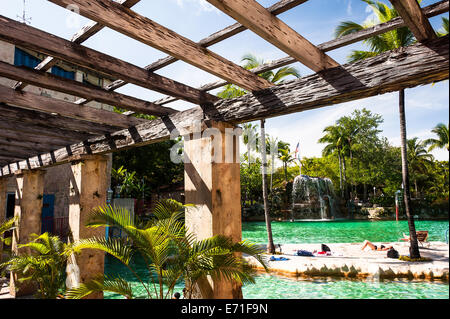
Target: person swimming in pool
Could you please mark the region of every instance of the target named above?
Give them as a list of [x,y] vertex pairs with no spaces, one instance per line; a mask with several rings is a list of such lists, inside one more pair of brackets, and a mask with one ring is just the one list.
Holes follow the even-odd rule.
[[366,239],[363,243],[363,247],[360,249],[364,250],[367,246],[371,248],[372,250],[381,251],[386,251],[392,249],[390,248],[394,248],[392,246],[388,246],[380,245],[379,247],[376,245],[367,240]]

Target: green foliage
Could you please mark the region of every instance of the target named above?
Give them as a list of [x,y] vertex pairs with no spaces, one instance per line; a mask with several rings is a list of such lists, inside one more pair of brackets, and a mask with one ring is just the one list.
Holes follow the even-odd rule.
[[430,258],[425,257],[417,258],[411,258],[408,256],[401,255],[398,259],[403,261],[414,262],[429,262],[433,260]]
[[[296,68],[287,66],[280,68],[276,71],[270,70],[257,75],[261,77],[272,83],[277,84],[281,84],[286,77],[292,76],[296,78],[300,78],[300,73]],[[235,85],[231,84],[227,84],[222,91],[217,94],[218,97],[226,99],[236,98],[237,97],[242,96],[248,93],[247,91]],[[252,54],[247,54],[242,57],[241,61],[244,62],[243,68],[250,70],[260,66],[266,62],[257,58],[257,57]]]
[[[150,191],[156,192],[162,186],[173,185],[184,181],[184,168],[183,163],[173,163],[170,158],[170,149],[178,142],[171,140],[161,142],[114,153],[113,158],[113,170],[118,171],[120,168],[125,169],[129,177],[133,174],[134,178],[128,186],[128,188],[122,188],[122,190],[127,192],[127,196],[135,198],[141,198],[143,193],[146,198],[150,197]],[[123,185],[123,180],[119,179],[115,179],[113,174],[112,185],[113,189],[117,185]]]
[[[1,236],[6,232],[11,230],[15,228],[15,223],[17,219],[16,216],[5,221],[1,224],[0,225],[0,236]],[[3,239],[3,237],[0,237],[0,239]]]
[[424,141],[424,146],[429,146],[428,151],[429,152],[437,148],[441,149],[443,148],[447,149],[448,152],[449,150],[449,126],[447,123],[447,127],[444,123],[438,123],[432,130],[433,133],[437,135],[437,138],[431,138]]
[[9,270],[15,272],[18,276],[19,283],[30,282],[35,282],[38,284],[37,297],[44,299],[55,299],[64,292],[65,286],[65,271],[68,258],[74,251],[71,244],[65,244],[56,236],[51,236],[47,233],[38,236],[34,234],[35,239],[28,243],[18,246],[22,253],[19,255],[13,255],[7,262],[3,263],[0,267],[7,266]]
[[[415,39],[411,31],[407,27],[404,27],[389,31],[379,35],[371,37],[362,42],[369,47],[369,51],[353,50],[348,58],[350,62],[352,62],[375,56],[381,53],[413,44]],[[399,16],[395,9],[390,7],[381,1],[362,0],[368,4],[377,19],[368,22],[363,25],[350,21],[341,22],[335,29],[335,38],[340,37],[368,28],[372,27],[377,24],[387,22]]]
[[438,31],[437,34],[440,37],[444,36],[449,34],[449,19],[445,17],[442,17],[442,27],[441,31]]
[[[184,221],[184,210],[187,206],[172,200],[162,200],[155,208],[153,213],[155,217],[147,222],[136,222],[127,210],[107,206],[98,208],[92,212],[87,227],[103,227],[107,226],[120,228],[127,235],[126,239],[102,238],[94,238],[82,240],[75,245],[76,252],[83,249],[96,249],[101,250],[113,256],[129,269],[146,291],[148,298],[168,299],[172,295],[175,284],[180,280],[185,279],[188,298],[194,286],[209,275],[214,279],[234,280],[240,283],[253,283],[254,272],[237,253],[244,253],[255,257],[266,268],[265,260],[261,257],[262,250],[255,245],[247,242],[233,243],[229,238],[222,236],[215,236],[198,242],[192,235],[186,233]],[[66,292],[66,297],[71,299],[78,298],[100,291],[108,291],[120,294],[127,298],[133,298],[129,284],[119,277],[98,277],[92,281],[81,285]],[[132,268],[131,260],[132,256],[139,256],[144,260],[147,267],[148,273],[145,279]]]

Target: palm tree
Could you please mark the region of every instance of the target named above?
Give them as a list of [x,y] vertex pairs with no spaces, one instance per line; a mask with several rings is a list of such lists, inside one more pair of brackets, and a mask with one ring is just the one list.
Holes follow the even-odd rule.
[[290,149],[288,146],[284,148],[279,148],[279,159],[282,161],[286,185],[288,182],[288,174],[287,170],[289,163],[291,163],[295,161],[295,159],[292,155],[290,151]]
[[428,171],[428,167],[431,163],[433,159],[433,155],[429,154],[426,149],[425,143],[420,141],[416,136],[412,139],[407,140],[408,162],[411,174],[414,179],[415,191],[416,199],[418,196],[418,182],[419,174],[424,174]]
[[[262,176],[263,198],[268,237],[268,252],[273,254],[275,250],[272,236],[267,193],[267,186],[266,147],[263,145],[266,143],[265,130],[265,121],[264,119],[260,121],[261,132],[260,141],[261,145],[260,149],[261,153],[262,171]],[[282,67],[275,72],[270,70],[257,75],[275,84],[279,84],[283,82],[283,79],[289,76],[300,77],[300,74],[296,68],[290,67]],[[224,90],[218,93],[218,96],[222,98],[234,98],[245,94],[245,91],[233,85],[227,85]],[[264,64],[264,61],[259,59],[251,54],[247,54],[241,59],[245,62],[244,68],[250,70]]]
[[337,154],[339,163],[340,184],[341,196],[343,198],[345,198],[345,193],[346,177],[345,166],[344,149],[346,141],[348,141],[341,126],[337,125],[333,125],[325,128],[322,132],[326,133],[323,137],[319,139],[319,143],[327,143],[323,150],[323,156],[328,156],[332,154]]
[[[384,52],[410,45],[415,42],[414,34],[406,27],[402,27],[367,39],[363,41],[370,49],[370,51],[360,51],[354,50],[349,57],[349,61],[355,61],[375,56]],[[407,159],[406,144],[406,127],[404,101],[405,91],[403,89],[399,91],[399,109],[401,137],[402,161],[402,170],[404,190],[405,211],[407,216],[411,240],[410,241],[410,254],[411,258],[420,258],[419,248],[416,236],[414,221],[410,209],[409,182]],[[368,4],[377,18],[377,22],[373,21],[363,25],[350,21],[343,22],[336,28],[335,33],[336,37],[347,35],[367,28],[379,23],[383,23],[399,16],[396,10],[379,1],[362,0]]]
[[444,36],[449,34],[449,19],[445,17],[442,17],[442,31],[438,31],[437,34],[440,37]]
[[243,124],[243,141],[247,148],[247,162],[248,166],[250,166],[251,158],[251,152],[254,151],[258,151],[259,149],[259,136],[257,130],[258,125],[251,123],[245,123],[247,124]]
[[58,236],[52,236],[47,233],[40,235],[32,234],[36,238],[29,243],[17,246],[20,250],[25,249],[25,253],[18,255],[14,255],[6,262],[0,266],[7,266],[10,270],[18,275],[20,283],[27,282],[35,282],[38,284],[37,297],[44,299],[55,299],[63,293],[65,289],[65,282],[66,276],[65,272],[68,259],[75,252],[72,244],[63,243]]
[[9,243],[11,238],[3,238],[4,233],[11,230],[15,228],[15,221],[18,219],[15,217],[12,218],[7,220],[0,224],[0,262],[2,262],[3,254],[3,243]]
[[272,194],[273,186],[273,175],[275,167],[275,159],[276,153],[278,150],[278,138],[274,138],[269,136],[266,138],[267,152],[267,153],[271,155],[271,175],[270,188]]
[[[126,239],[108,238],[94,238],[82,240],[76,244],[76,249],[96,249],[101,250],[111,255],[125,265],[145,290],[148,298],[156,298],[163,299],[170,298],[177,283],[184,279],[187,291],[186,297],[191,298],[192,294],[199,289],[204,297],[211,298],[210,293],[203,285],[209,275],[213,280],[219,279],[233,281],[242,284],[254,282],[254,271],[243,261],[242,254],[247,254],[254,257],[267,269],[266,261],[261,257],[262,250],[255,245],[247,242],[234,243],[228,238],[224,236],[215,236],[198,242],[193,235],[186,234],[184,219],[184,210],[187,206],[172,200],[163,200],[157,204],[153,212],[155,218],[145,223],[136,222],[130,213],[125,209],[108,206],[95,209],[92,213],[87,227],[100,227],[113,226],[119,228],[127,235]],[[66,293],[66,297],[72,299],[81,298],[95,292],[108,291],[119,294],[129,299],[134,297],[130,284],[121,277],[105,277],[101,276],[91,281],[80,285],[76,288],[69,289]],[[140,273],[131,264],[133,255],[141,257],[147,268],[146,274]]]
[[[254,149],[254,151],[258,151],[259,149],[258,143],[259,139],[259,136],[257,130],[257,125],[250,123],[245,123],[247,124],[243,124],[243,141],[247,148],[246,157],[247,155],[247,165],[248,169],[250,169],[251,161],[251,153]],[[244,206],[245,206],[248,199],[248,189],[245,190],[244,201],[243,200]]]
[[447,149],[448,152],[449,150],[449,126],[442,123],[438,123],[432,130],[432,132],[436,134],[438,138],[431,138],[424,141],[424,146],[429,146],[428,151],[429,152],[437,148],[443,148]]

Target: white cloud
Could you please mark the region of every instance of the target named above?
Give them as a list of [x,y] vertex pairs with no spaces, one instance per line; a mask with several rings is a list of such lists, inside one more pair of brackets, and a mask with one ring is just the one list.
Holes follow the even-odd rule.
[[365,9],[365,12],[370,14],[368,15],[363,23],[363,25],[366,25],[377,24],[378,19],[376,15],[373,11],[370,5],[367,5]]
[[352,1],[350,0],[348,2],[347,9],[347,13],[348,15],[352,15]]
[[214,11],[219,12],[217,8],[210,4],[205,0],[175,0],[178,6],[183,7],[184,7],[185,4],[192,4],[198,7],[200,13],[201,12],[212,12]]

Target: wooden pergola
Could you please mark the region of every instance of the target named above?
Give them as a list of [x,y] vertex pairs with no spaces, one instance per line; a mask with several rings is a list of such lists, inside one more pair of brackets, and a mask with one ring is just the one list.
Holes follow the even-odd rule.
[[[48,57],[33,70],[0,62],[0,76],[17,81],[13,87],[0,86],[0,217],[4,206],[5,179],[15,175],[19,188],[19,230],[14,239],[16,244],[23,242],[28,234],[39,231],[36,213],[42,205],[43,168],[71,162],[75,183],[77,205],[71,205],[70,225],[75,239],[91,236],[95,231],[84,229],[83,224],[87,211],[106,202],[106,154],[128,148],[146,145],[169,139],[174,129],[186,136],[192,133],[192,124],[197,121],[203,123],[203,128],[217,128],[226,136],[226,128],[234,128],[238,124],[355,100],[448,79],[449,75],[449,36],[438,38],[427,19],[449,11],[449,0],[442,0],[422,9],[416,0],[390,0],[401,16],[387,22],[315,46],[276,16],[303,4],[307,0],[282,0],[266,9],[254,0],[207,0],[213,5],[234,19],[236,23],[196,43],[131,10],[140,0],[47,0],[63,7],[76,5],[81,15],[93,21],[81,29],[69,41],[0,15],[0,40],[41,53]],[[191,161],[185,164],[185,184],[186,202],[195,204],[200,208],[186,211],[186,224],[200,239],[217,234],[229,235],[235,240],[241,239],[241,214],[240,203],[239,158],[230,163],[213,163],[211,151],[212,137],[203,137],[185,142],[185,154]],[[210,46],[248,29],[286,53],[287,57],[260,66],[249,71],[209,50]],[[81,45],[105,26],[168,54],[166,58],[151,63],[144,68]],[[328,52],[404,26],[412,31],[418,42],[413,45],[350,64],[341,65],[328,56]],[[221,79],[222,80],[195,88],[154,73],[180,59]],[[46,72],[60,60],[118,79],[106,87],[96,87],[59,77]],[[299,62],[316,73],[275,86],[256,74]],[[129,83],[169,96],[152,102],[114,92]],[[240,287],[232,283],[216,282],[203,293],[208,297],[240,297]],[[223,100],[207,92],[223,86],[232,83],[251,92],[239,98]],[[23,90],[28,84],[80,97],[75,103],[34,94]],[[94,271],[91,258],[97,258],[102,267],[101,256],[93,256],[78,259],[84,282]],[[119,107],[128,111],[120,114],[85,106],[91,100]],[[166,105],[177,100],[184,100],[198,105],[185,111],[178,111]],[[158,119],[146,120],[133,117],[134,113],[154,115]],[[234,140],[237,151],[240,144]]]

